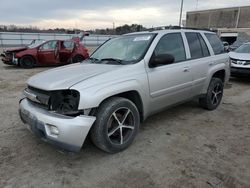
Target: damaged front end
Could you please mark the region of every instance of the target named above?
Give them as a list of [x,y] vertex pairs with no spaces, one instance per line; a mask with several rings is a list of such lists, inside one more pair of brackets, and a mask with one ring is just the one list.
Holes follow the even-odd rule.
[[38,136],[49,142],[53,144],[69,151],[79,151],[90,129],[96,118],[93,116],[85,115],[83,110],[78,110],[78,107],[80,96],[79,92],[75,90],[68,90],[46,91],[38,89],[32,87],[28,87],[28,88],[24,90],[24,98],[20,102],[20,116],[24,123],[27,124],[29,129]]
[[15,58],[15,53],[10,51],[4,51],[1,55],[1,59],[4,64],[11,65],[18,65],[18,60],[19,59]]

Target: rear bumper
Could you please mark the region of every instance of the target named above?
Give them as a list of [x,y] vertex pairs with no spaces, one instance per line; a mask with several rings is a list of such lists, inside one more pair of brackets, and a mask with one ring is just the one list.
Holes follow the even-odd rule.
[[231,75],[234,76],[245,76],[250,77],[250,69],[248,68],[239,68],[231,67]]
[[68,151],[76,152],[80,150],[85,139],[90,129],[96,118],[92,116],[85,116],[83,115],[75,117],[70,117],[58,114],[52,113],[44,109],[35,106],[25,98],[19,102],[20,104],[19,113],[22,120],[27,126],[28,129],[44,140],[57,146]]

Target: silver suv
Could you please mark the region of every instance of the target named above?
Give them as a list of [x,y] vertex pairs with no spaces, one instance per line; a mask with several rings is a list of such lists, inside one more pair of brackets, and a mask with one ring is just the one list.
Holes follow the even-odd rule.
[[217,108],[221,101],[223,93],[223,87],[229,78],[229,59],[220,40],[215,33],[207,31],[181,29],[179,30],[167,30],[133,33],[111,39],[98,48],[88,59],[83,62],[49,70],[38,74],[30,78],[27,82],[28,86],[24,91],[24,96],[20,102],[20,117],[30,130],[47,141],[67,150],[72,151],[80,151],[85,139],[88,134],[95,145],[106,152],[115,153],[123,150],[131,144],[138,132],[140,123],[151,115],[173,105],[179,104],[197,97],[201,106],[206,109],[213,110]]

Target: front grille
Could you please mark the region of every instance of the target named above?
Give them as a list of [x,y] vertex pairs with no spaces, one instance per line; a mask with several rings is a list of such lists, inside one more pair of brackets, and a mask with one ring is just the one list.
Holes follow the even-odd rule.
[[51,96],[49,91],[46,91],[42,90],[29,86],[27,86],[29,87],[24,90],[24,94],[28,99],[29,100],[33,102],[31,103],[35,103],[44,107],[45,108],[49,109],[49,104],[50,96]]
[[5,52],[5,57],[11,59],[12,59],[14,54],[11,52]]
[[[250,65],[250,61],[248,61],[236,59],[231,58],[231,63],[238,65]],[[239,61],[245,61],[245,63],[239,63]]]
[[231,63],[236,64],[237,64],[237,60],[232,58],[231,59]]

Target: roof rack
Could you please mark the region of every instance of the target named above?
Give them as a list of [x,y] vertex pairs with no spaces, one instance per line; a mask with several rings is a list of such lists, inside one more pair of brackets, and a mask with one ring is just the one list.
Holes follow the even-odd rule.
[[217,29],[207,28],[197,28],[189,27],[173,26],[158,26],[160,27],[149,28],[151,29],[146,29],[146,31],[153,31],[160,30],[175,29],[182,29],[197,30],[201,30],[215,32],[219,31]]

